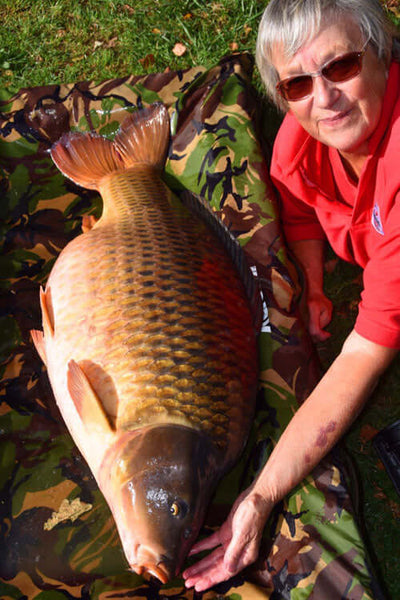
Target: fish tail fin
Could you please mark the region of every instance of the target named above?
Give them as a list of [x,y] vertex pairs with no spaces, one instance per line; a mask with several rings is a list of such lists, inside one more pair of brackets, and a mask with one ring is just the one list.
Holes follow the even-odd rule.
[[65,176],[84,188],[98,190],[100,181],[103,177],[116,171],[122,171],[138,163],[143,163],[151,165],[161,170],[164,165],[169,142],[169,120],[167,108],[162,103],[155,103],[147,108],[136,111],[127,117],[123,122],[113,142],[95,133],[70,132],[62,136],[53,146],[51,150],[51,156],[56,165]]
[[130,167],[137,163],[145,163],[161,170],[164,165],[168,148],[170,131],[168,111],[162,103],[155,103],[141,110],[136,111],[124,120],[114,140],[114,145],[126,168]]
[[69,132],[65,134],[55,143],[51,149],[51,155],[54,162],[61,172],[67,177],[84,188],[98,190],[99,181],[106,175],[115,171],[125,169],[122,160],[115,148],[113,142],[99,135],[92,133]]

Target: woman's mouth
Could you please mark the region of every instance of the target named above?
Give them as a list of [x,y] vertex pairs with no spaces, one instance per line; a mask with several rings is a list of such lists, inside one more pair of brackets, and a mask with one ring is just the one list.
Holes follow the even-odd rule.
[[330,128],[336,128],[342,126],[348,119],[352,110],[353,109],[349,109],[344,111],[340,111],[331,117],[319,119],[319,124],[325,127]]

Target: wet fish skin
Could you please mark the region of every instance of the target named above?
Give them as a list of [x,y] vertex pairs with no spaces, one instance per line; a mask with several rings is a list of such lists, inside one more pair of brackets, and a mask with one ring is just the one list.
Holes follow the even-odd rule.
[[[101,477],[101,488],[113,491],[108,501],[123,542],[129,564],[139,573],[142,566],[162,581],[167,581],[179,573],[189,549],[195,541],[220,472],[219,463],[222,457],[207,435],[200,431],[179,425],[166,424],[161,426],[140,428],[134,435],[128,433],[107,457]],[[158,527],[156,539],[153,530]],[[110,478],[107,483],[102,477]],[[155,457],[155,447],[158,451]]]
[[220,477],[234,463],[244,446],[253,414],[258,368],[254,314],[241,278],[225,246],[205,221],[189,211],[186,205],[172,195],[160,178],[170,135],[166,107],[155,106],[127,119],[113,143],[96,136],[70,135],[53,147],[52,157],[64,173],[78,183],[100,191],[104,204],[103,215],[94,227],[74,240],[60,253],[41,297],[44,333],[33,332],[33,339],[48,368],[49,377],[64,420],[91,469],[113,513],[128,562],[139,573],[150,573],[165,582],[177,573],[200,528],[209,499]]

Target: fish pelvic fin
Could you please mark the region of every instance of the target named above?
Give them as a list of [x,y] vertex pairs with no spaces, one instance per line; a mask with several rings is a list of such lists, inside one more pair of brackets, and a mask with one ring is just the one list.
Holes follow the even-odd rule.
[[79,364],[75,361],[71,359],[68,363],[67,380],[67,385],[69,393],[81,418],[85,428],[89,433],[100,434],[109,434],[114,432],[100,399],[94,390],[87,376]]
[[44,336],[43,332],[38,330],[31,330],[30,332],[32,340],[37,351],[40,357],[45,365],[47,364],[47,360],[45,347]]
[[41,286],[40,291],[40,302],[42,314],[42,321],[44,333],[45,338],[47,336],[53,337],[55,328],[54,325],[54,320],[53,309],[51,299],[51,292],[49,287],[45,291]]
[[132,167],[137,163],[142,163],[150,165],[160,170],[163,168],[165,161],[169,143],[170,133],[170,127],[168,111],[162,103],[154,103],[148,107],[134,112],[125,119],[115,137],[114,142],[116,149],[123,161],[126,168]]
[[155,103],[144,109],[138,110],[128,116],[123,122],[113,141],[94,133],[70,132],[63,135],[53,146],[50,151],[52,159],[63,175],[82,187],[99,191],[99,183],[105,176],[117,171],[122,171],[131,167],[138,163],[148,164],[160,170],[164,167],[169,141],[169,120],[167,108],[162,103]]

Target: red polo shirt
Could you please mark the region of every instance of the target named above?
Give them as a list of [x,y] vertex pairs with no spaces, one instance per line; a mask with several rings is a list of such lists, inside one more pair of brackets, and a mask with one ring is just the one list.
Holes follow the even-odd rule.
[[380,120],[369,144],[369,154],[357,185],[350,179],[343,166],[337,151],[315,140],[302,128],[290,112],[286,116],[279,131],[275,142],[271,168],[271,175],[280,194],[282,223],[288,241],[327,238],[339,257],[364,267],[364,286],[355,327],[356,331],[365,338],[387,347],[400,348],[400,64],[394,61],[391,66]]

